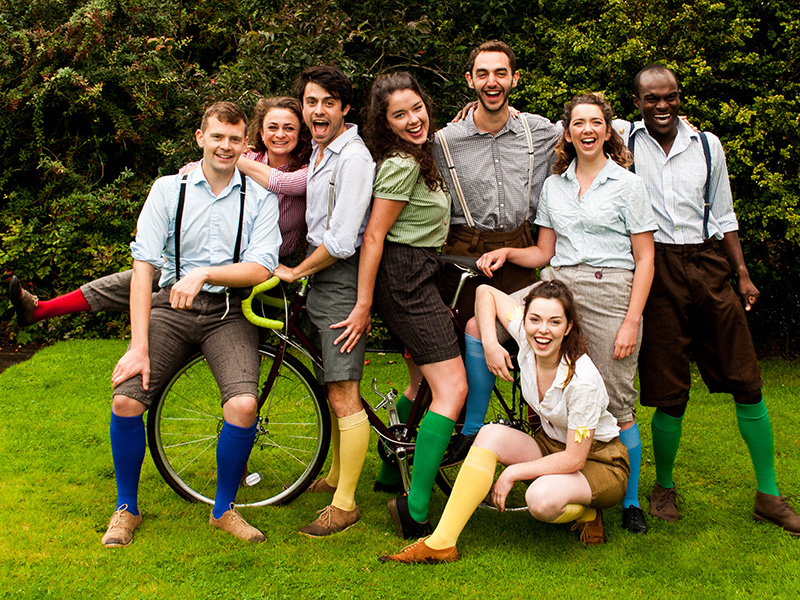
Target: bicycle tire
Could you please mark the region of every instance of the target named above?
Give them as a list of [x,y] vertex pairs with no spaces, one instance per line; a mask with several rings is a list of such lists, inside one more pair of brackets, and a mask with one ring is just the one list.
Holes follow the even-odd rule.
[[[503,386],[509,393],[499,396],[497,388],[493,391],[485,419],[486,424],[503,424],[523,430],[527,429],[525,425],[525,414],[527,405],[520,398],[509,406],[509,402],[505,400],[506,394],[510,399],[513,395],[510,386]],[[451,466],[440,468],[435,481],[444,494],[449,497],[458,474],[463,463],[459,463]],[[505,507],[507,511],[518,511],[527,510],[527,505],[525,499],[525,493],[528,487],[522,482],[517,482],[507,498]],[[484,501],[478,507],[486,509],[497,510],[497,508],[488,501]],[[495,481],[504,467],[498,463],[495,473]]]
[[[331,421],[326,398],[312,373],[295,357],[287,353],[270,389],[262,389],[277,354],[276,347],[261,344],[259,348],[261,363],[260,389],[266,398],[259,412],[255,442],[236,498],[238,506],[263,506],[289,503],[303,492],[318,474],[326,459],[330,440]],[[213,504],[216,487],[216,448],[218,436],[223,423],[219,389],[203,356],[199,355],[190,359],[169,382],[149,410],[147,434],[150,451],[159,473],[173,490],[188,501]]]

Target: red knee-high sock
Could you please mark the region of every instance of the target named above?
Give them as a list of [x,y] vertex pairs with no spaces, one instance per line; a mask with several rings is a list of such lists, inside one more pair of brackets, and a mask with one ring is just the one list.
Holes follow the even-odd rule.
[[38,306],[34,309],[33,314],[34,319],[38,321],[66,314],[87,311],[91,308],[79,288],[71,292],[47,301],[39,301]]

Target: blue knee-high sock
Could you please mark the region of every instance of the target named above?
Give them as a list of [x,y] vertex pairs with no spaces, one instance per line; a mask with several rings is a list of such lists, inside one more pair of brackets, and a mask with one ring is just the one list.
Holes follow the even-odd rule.
[[486,365],[482,341],[465,333],[465,365],[468,388],[465,422],[461,434],[468,435],[477,433],[483,425],[494,385],[495,377]]
[[138,502],[138,485],[146,448],[144,423],[142,416],[130,417],[122,417],[111,412],[110,437],[117,489],[117,508],[127,504],[127,510],[135,515],[139,515]]
[[253,445],[256,431],[256,424],[246,428],[238,427],[225,421],[219,435],[217,450],[217,487],[213,515],[215,519],[219,519],[229,508],[234,501]]
[[621,431],[619,435],[620,440],[626,447],[628,451],[630,466],[630,472],[625,495],[622,501],[623,508],[627,508],[631,506],[639,506],[638,494],[639,482],[639,476],[642,454],[640,436],[637,422],[632,427],[624,431]]

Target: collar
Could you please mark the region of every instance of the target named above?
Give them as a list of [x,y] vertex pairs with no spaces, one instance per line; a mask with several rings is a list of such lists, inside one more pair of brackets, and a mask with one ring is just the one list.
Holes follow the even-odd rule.
[[[333,140],[325,149],[338,154],[348,142],[358,135],[358,129],[357,125],[350,123],[345,123],[345,131]],[[312,139],[312,153],[315,154],[319,152],[319,147],[317,142]]]
[[[605,164],[592,183],[591,187],[601,184],[610,179],[619,179],[620,175],[619,170],[623,168],[615,162],[611,157],[607,157]],[[571,162],[568,168],[561,176],[571,182],[577,183],[576,172],[577,158],[574,158]]]
[[[204,159],[201,160],[197,168],[190,172],[187,177],[187,183],[194,185],[203,185],[211,194],[211,186],[206,177],[202,167]],[[227,196],[235,188],[241,186],[241,174],[236,166],[232,175],[228,183],[221,193],[218,197],[221,198]]]
[[[511,118],[509,113],[506,123],[494,137],[498,137],[509,131],[518,134],[523,131],[522,125],[519,119],[524,118],[522,114],[516,119]],[[475,125],[474,116],[475,111],[470,111],[464,119],[463,121],[467,135],[474,136],[493,135],[489,132],[485,132],[478,130],[477,126]]]
[[[694,131],[685,124],[682,119],[678,118],[676,141],[681,138],[688,140],[687,142],[693,138],[699,141],[699,133]],[[646,133],[636,135],[646,135],[655,141],[646,129],[643,119],[638,121],[634,122],[633,126],[629,135],[632,135],[640,130],[644,129]]]

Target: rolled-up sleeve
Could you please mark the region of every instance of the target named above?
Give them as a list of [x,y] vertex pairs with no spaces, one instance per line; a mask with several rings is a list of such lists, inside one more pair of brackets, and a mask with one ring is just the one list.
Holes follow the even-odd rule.
[[[281,244],[282,238],[278,224],[279,209],[278,198],[275,193],[266,191],[264,188],[258,187],[259,197],[257,204],[258,212],[254,219],[246,249],[242,255],[242,262],[253,262],[259,264],[272,272],[278,264],[278,252]],[[252,189],[257,187],[252,180],[248,180],[248,194]]]
[[167,198],[175,196],[178,192],[174,184],[174,178],[166,177],[157,180],[153,185],[138,218],[135,240],[130,245],[133,259],[150,264],[160,270],[164,265],[163,253],[170,230],[170,214],[167,204]]

